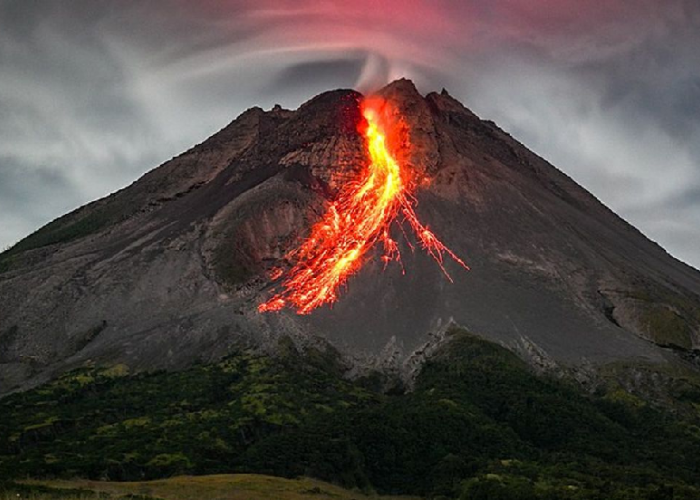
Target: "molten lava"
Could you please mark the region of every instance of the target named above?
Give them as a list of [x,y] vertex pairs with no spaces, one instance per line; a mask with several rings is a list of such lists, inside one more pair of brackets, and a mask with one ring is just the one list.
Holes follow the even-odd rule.
[[[319,306],[336,301],[339,288],[362,266],[365,255],[379,241],[383,242],[385,264],[394,261],[401,262],[397,242],[390,237],[389,229],[400,213],[408,223],[422,246],[436,261],[447,278],[452,281],[444,266],[445,253],[467,270],[467,265],[441,242],[428,228],[419,221],[414,209],[415,201],[412,194],[416,186],[415,174],[399,163],[391,151],[401,137],[401,124],[396,122],[395,115],[384,100],[377,98],[363,100],[362,112],[366,121],[359,130],[365,136],[370,163],[356,181],[345,184],[322,219],[312,227],[310,235],[299,247],[288,254],[288,258],[296,263],[288,272],[282,283],[283,290],[258,307],[259,312],[276,311],[288,306],[294,306],[299,314],[307,314]],[[283,273],[276,269],[271,277],[277,280]]]

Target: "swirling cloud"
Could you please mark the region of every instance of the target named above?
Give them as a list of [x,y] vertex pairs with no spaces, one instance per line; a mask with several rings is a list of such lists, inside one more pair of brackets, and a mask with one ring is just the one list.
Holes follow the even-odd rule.
[[700,111],[700,5],[696,0],[611,0],[603,3],[590,0],[367,0],[317,2],[308,0],[150,0],[77,0],[59,3],[48,0],[4,0],[0,5],[0,183],[0,245],[7,245],[67,210],[128,184],[137,176],[216,131],[248,106],[295,105],[328,88],[349,87],[370,90],[400,76],[411,77],[423,91],[445,88],[483,116],[492,119],[575,178],[614,209],[682,259],[700,266]]

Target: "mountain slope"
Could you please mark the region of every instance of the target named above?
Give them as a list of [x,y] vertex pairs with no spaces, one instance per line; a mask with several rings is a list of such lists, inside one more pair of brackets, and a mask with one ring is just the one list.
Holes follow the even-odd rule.
[[468,262],[471,272],[446,263],[455,283],[446,280],[433,260],[419,251],[413,252],[398,226],[393,229],[402,249],[405,271],[374,258],[349,282],[338,303],[303,317],[290,312],[259,314],[256,307],[271,291],[266,274],[307,231],[342,184],[367,161],[358,127],[360,94],[342,89],[321,94],[294,111],[251,109],[205,142],[147,174],[127,188],[56,220],[0,256],[0,393],[34,385],[88,361],[107,364],[124,363],[135,370],[184,367],[197,360],[214,360],[243,345],[274,353],[280,336],[290,336],[297,345],[324,347],[328,341],[345,355],[346,368],[360,373],[374,366],[404,372],[419,363],[433,332],[439,332],[453,322],[513,350],[536,365],[588,371],[612,362],[684,363],[700,342],[700,273],[674,259],[563,174],[489,122],[481,120],[446,93],[421,96],[409,81],[400,80],[379,91],[396,106],[409,126],[411,149],[406,162],[430,183],[417,193],[419,215],[451,249]]

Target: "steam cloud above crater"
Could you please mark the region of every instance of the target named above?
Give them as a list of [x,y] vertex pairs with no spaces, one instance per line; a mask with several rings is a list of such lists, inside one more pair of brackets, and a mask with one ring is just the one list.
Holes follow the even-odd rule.
[[411,77],[424,92],[444,87],[483,117],[489,118],[577,180],[617,212],[684,261],[700,267],[700,91],[700,5],[696,0],[613,0],[604,3],[582,0],[369,1],[327,2],[280,0],[194,2],[159,0],[149,2],[89,0],[60,3],[47,0],[3,0],[0,5],[0,244],[7,246],[62,213],[123,186],[152,167],[207,137],[251,105],[296,107],[307,98],[329,88],[352,87],[367,91],[400,76]]

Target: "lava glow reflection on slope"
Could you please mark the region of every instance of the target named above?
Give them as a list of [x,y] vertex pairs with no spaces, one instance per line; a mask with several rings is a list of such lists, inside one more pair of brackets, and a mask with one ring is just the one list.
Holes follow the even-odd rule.
[[[277,311],[285,307],[294,307],[298,314],[307,314],[319,306],[337,301],[339,288],[362,266],[366,253],[380,240],[384,248],[383,261],[387,264],[392,261],[401,262],[397,242],[391,238],[389,228],[399,215],[408,223],[421,245],[436,261],[447,278],[453,281],[444,266],[444,255],[448,256],[467,270],[467,265],[441,242],[430,229],[419,221],[414,209],[415,199],[411,196],[415,186],[414,175],[407,168],[403,168],[392,154],[390,145],[396,142],[401,133],[401,127],[387,102],[379,98],[368,98],[362,102],[362,112],[366,122],[361,125],[360,132],[365,136],[370,162],[358,179],[345,185],[320,221],[313,226],[309,238],[287,256],[296,263],[285,275],[281,291],[257,307],[260,312]],[[273,280],[282,275],[276,269]]]

